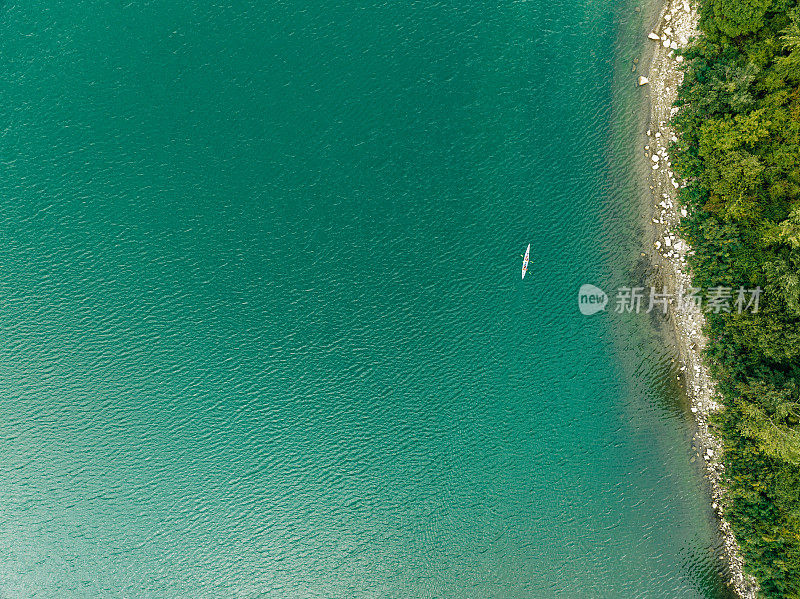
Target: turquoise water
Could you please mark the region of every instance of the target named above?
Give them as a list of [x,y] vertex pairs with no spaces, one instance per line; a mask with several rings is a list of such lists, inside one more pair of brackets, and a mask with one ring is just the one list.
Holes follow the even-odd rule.
[[[0,14],[1,163],[0,328],[0,597],[441,598],[720,598],[717,545],[699,472],[690,462],[690,431],[671,380],[670,357],[648,320],[579,315],[575,295],[581,283],[624,284],[638,254],[635,173],[625,146],[636,128],[635,93],[617,58],[635,51],[628,8],[610,0],[374,3],[99,3],[5,3]],[[532,243],[531,274],[520,282],[520,253]]]

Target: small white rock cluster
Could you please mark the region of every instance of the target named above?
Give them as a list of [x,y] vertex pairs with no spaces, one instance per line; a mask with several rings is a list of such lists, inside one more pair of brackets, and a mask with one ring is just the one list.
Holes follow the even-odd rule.
[[[682,0],[679,8],[678,2],[674,2],[662,16],[659,27],[660,33],[654,30],[648,33],[648,39],[661,43],[662,47],[669,50],[668,56],[679,62],[683,62],[683,56],[675,56],[675,50],[687,44],[691,35],[695,33],[696,23],[696,17],[687,0]],[[650,83],[649,77],[639,76],[638,81],[639,86]]]

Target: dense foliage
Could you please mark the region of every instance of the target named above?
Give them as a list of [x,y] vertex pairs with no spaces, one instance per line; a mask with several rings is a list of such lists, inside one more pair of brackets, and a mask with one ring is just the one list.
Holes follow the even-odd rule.
[[672,147],[673,167],[688,182],[679,195],[689,214],[683,223],[683,233],[695,250],[692,265],[697,287],[763,288],[759,311],[707,313],[708,357],[725,406],[714,425],[724,444],[725,481],[730,501],[726,511],[745,555],[746,569],[757,577],[763,597],[800,597],[800,7],[797,0],[703,0],[700,10],[700,36],[685,53],[687,67],[677,104],[681,108],[673,121],[680,140]]

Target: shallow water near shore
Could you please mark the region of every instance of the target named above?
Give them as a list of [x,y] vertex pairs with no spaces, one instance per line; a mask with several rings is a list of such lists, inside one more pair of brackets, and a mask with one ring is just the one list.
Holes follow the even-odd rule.
[[[0,14],[4,103],[0,272],[4,295],[0,342],[0,429],[3,433],[0,496],[0,596],[349,598],[724,597],[718,573],[718,545],[699,468],[690,462],[690,430],[673,381],[669,351],[645,316],[580,315],[576,295],[582,282],[611,289],[636,277],[641,224],[633,146],[641,105],[625,60],[639,50],[633,8],[606,1],[507,2],[494,7],[456,3],[304,5],[239,3],[205,6],[163,1],[140,7],[85,2],[5,6]],[[532,243],[530,274],[520,282],[520,253]]]

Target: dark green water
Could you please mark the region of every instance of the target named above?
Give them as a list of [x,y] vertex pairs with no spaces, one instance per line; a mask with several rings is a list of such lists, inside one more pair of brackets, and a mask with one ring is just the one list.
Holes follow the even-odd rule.
[[[312,3],[75,2],[5,3],[0,10],[2,137],[0,144],[0,597],[429,598],[716,598],[718,553],[699,473],[689,462],[689,430],[670,383],[669,356],[646,320],[580,316],[574,296],[582,282],[623,284],[637,252],[635,174],[625,145],[636,132],[636,96],[617,59],[638,44],[628,8],[608,0],[504,2]],[[531,272],[522,283],[518,255],[531,242]]]

